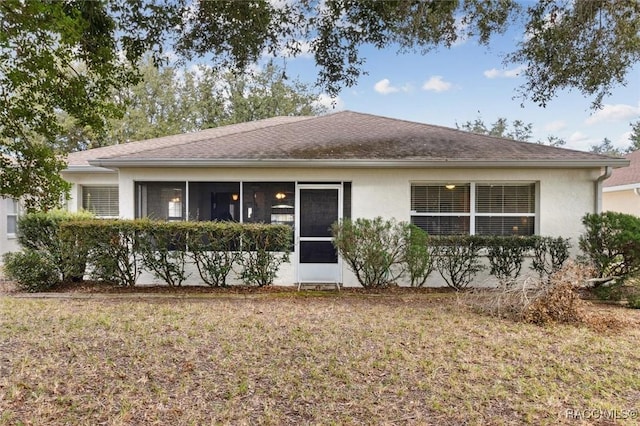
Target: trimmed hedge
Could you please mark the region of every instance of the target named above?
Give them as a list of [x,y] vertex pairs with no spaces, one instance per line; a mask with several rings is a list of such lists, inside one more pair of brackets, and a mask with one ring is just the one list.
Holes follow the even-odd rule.
[[17,235],[19,244],[26,251],[33,251],[39,253],[41,257],[50,258],[62,281],[71,281],[75,282],[82,281],[86,266],[87,248],[83,240],[76,235],[70,234],[64,236],[61,232],[61,225],[68,222],[90,220],[94,217],[91,213],[86,212],[72,213],[61,210],[53,210],[46,212],[29,213],[19,218]]
[[226,278],[235,266],[239,269],[239,275],[245,283],[263,286],[272,284],[281,263],[288,260],[292,229],[285,225],[251,224],[241,224],[229,222],[169,222],[144,219],[130,220],[97,220],[62,223],[63,235],[74,235],[88,247],[88,264],[94,278],[127,286],[134,286],[143,269],[153,272],[156,277],[170,286],[180,286],[188,277],[185,271],[185,265],[188,258],[193,259],[204,282],[213,286],[226,285]]
[[408,277],[411,286],[422,287],[432,271],[437,270],[450,288],[457,290],[467,289],[477,273],[486,268],[479,259],[486,256],[489,262],[490,274],[494,276],[505,286],[511,286],[521,273],[524,256],[532,257],[531,269],[537,272],[541,279],[546,279],[563,265],[569,256],[569,239],[535,236],[486,236],[478,235],[428,236],[423,230],[405,222],[397,222],[378,217],[371,219],[344,220],[334,223],[331,229],[335,246],[362,286],[366,288],[384,287],[393,284],[403,274]]

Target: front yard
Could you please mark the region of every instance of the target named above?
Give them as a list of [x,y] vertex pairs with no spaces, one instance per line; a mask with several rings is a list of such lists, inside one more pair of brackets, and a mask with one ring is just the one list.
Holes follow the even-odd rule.
[[615,418],[615,424],[636,424],[640,400],[640,311],[601,307],[627,324],[621,329],[598,331],[582,326],[561,325],[545,327],[499,320],[476,314],[457,304],[455,295],[421,294],[389,295],[333,294],[317,297],[278,293],[255,296],[236,295],[169,298],[106,296],[99,299],[21,299],[0,295],[0,424],[300,424],[589,424]]

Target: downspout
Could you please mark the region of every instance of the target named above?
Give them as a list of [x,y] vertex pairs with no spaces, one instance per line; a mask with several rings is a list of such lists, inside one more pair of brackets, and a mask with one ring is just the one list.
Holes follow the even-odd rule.
[[602,185],[603,181],[609,178],[612,174],[613,170],[611,166],[605,166],[604,174],[598,177],[595,182],[595,213],[602,213]]

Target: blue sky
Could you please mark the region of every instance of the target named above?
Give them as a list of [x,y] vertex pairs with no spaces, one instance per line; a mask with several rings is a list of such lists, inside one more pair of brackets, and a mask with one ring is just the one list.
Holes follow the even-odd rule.
[[[525,80],[518,75],[517,65],[504,66],[501,54],[512,51],[522,33],[509,33],[491,40],[490,47],[480,46],[473,39],[460,43],[450,49],[440,49],[425,55],[415,54],[396,54],[396,48],[382,51],[367,48],[361,51],[367,60],[364,67],[369,73],[360,78],[356,86],[343,89],[336,101],[336,109],[344,109],[451,127],[473,120],[480,116],[488,126],[501,116],[511,121],[518,119],[533,124],[533,140],[546,139],[549,134],[565,139],[567,148],[587,150],[607,137],[618,147],[629,146],[630,123],[640,119],[640,63],[628,76],[627,87],[617,87],[610,97],[604,99],[604,108],[591,111],[591,100],[576,92],[562,92],[544,108],[528,102],[522,107],[516,90]],[[274,61],[286,67],[287,75],[308,83],[315,83],[316,73],[313,59],[309,56]]]

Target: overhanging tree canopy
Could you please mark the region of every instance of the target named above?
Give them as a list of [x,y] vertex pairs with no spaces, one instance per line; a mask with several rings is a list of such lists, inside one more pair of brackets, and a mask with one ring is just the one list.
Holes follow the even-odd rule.
[[[486,45],[494,34],[503,32],[513,24],[523,31],[522,41],[505,61],[526,65],[522,96],[544,106],[560,89],[573,88],[592,98],[596,107],[615,85],[623,84],[631,68],[640,58],[640,3],[635,0],[546,0],[521,4],[513,0],[419,0],[375,1],[337,0],[304,0],[296,2],[244,1],[136,0],[84,1],[3,0],[0,4],[0,124],[0,195],[21,196],[31,189],[10,179],[9,168],[22,167],[21,156],[46,156],[53,167],[29,169],[31,174],[43,176],[62,167],[61,162],[51,158],[39,144],[50,142],[60,130],[55,114],[63,110],[98,133],[104,130],[108,117],[119,114],[111,98],[112,92],[137,81],[136,65],[145,52],[152,51],[156,60],[162,59],[162,49],[168,47],[185,59],[206,55],[209,64],[218,69],[226,67],[242,69],[265,54],[295,56],[308,47],[318,66],[318,84],[331,95],[337,94],[341,87],[353,85],[366,68],[360,49],[363,45],[426,52],[438,46],[450,47],[459,37],[473,38]],[[44,137],[44,143],[33,138],[34,134]]]

